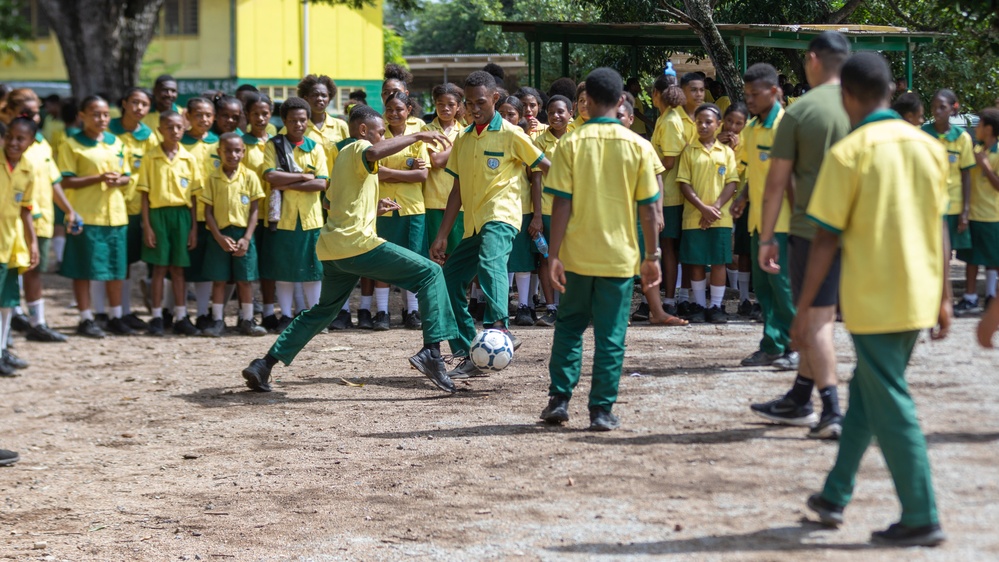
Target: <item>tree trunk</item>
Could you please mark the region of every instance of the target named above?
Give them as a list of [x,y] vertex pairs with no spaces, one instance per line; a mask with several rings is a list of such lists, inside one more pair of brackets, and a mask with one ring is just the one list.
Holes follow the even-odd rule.
[[73,93],[78,99],[94,94],[106,95],[113,104],[128,87],[138,84],[142,58],[155,32],[160,8],[165,0],[38,0],[59,42]]
[[716,69],[716,76],[722,83],[732,102],[741,101],[743,97],[743,87],[742,74],[736,65],[731,51],[728,45],[721,36],[713,19],[713,11],[710,0],[683,0],[686,16],[689,18],[687,22],[693,29],[700,39],[703,46],[710,57]]

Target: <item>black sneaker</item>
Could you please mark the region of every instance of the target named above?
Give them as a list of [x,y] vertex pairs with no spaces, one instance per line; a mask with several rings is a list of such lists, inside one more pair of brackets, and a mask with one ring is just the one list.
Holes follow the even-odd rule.
[[769,354],[761,350],[760,349],[741,361],[741,365],[745,367],[751,367],[770,366],[773,362],[782,356],[778,354]]
[[135,331],[146,331],[148,327],[147,323],[139,318],[136,313],[130,313],[122,318],[123,322],[130,328]]
[[276,329],[275,327],[275,332],[280,334],[289,327],[293,320],[293,316],[283,316],[279,319]]
[[476,321],[480,323],[484,321],[484,315],[486,308],[486,302],[475,302],[473,313],[473,308],[470,304],[469,311],[470,313]]
[[448,393],[455,393],[456,389],[454,384],[447,374],[447,370],[444,362],[440,354],[439,350],[428,347],[424,347],[421,351],[409,359],[410,365],[429,379],[434,385]]
[[809,427],[816,424],[820,419],[814,411],[811,402],[800,406],[786,396],[769,402],[751,405],[751,410],[759,416],[772,422],[792,426],[802,426]]
[[664,303],[662,308],[667,315],[679,317],[677,305],[673,304],[666,304]]
[[531,308],[525,305],[520,305],[517,309],[513,323],[517,326],[534,326],[534,320]]
[[643,302],[638,305],[635,311],[631,316],[631,320],[635,322],[648,321],[650,315],[650,311],[648,303]]
[[261,325],[264,329],[271,333],[275,333],[279,324],[278,318],[273,314],[262,318]]
[[329,324],[328,329],[331,331],[340,331],[349,329],[354,327],[353,326],[351,315],[347,310],[341,310],[333,321]]
[[461,361],[457,367],[451,370],[446,373],[449,378],[453,380],[464,380],[472,377],[487,376],[481,370],[476,367],[469,357],[463,357]]
[[955,316],[959,317],[971,314],[979,309],[977,301],[976,302],[972,302],[965,298],[961,298],[959,302],[952,308]]
[[164,319],[161,317],[153,317],[148,324],[147,334],[151,336],[160,337],[164,335],[165,328],[164,325]]
[[936,547],[945,541],[946,537],[939,524],[934,524],[917,527],[906,526],[899,523],[890,525],[887,530],[873,532],[871,539],[873,543],[878,544],[904,547],[917,546]]
[[557,319],[557,309],[548,308],[544,313],[535,323],[536,326],[550,327],[554,326]]
[[753,310],[753,305],[748,299],[741,302],[738,308],[737,314],[741,317],[748,317],[752,314]]
[[806,505],[819,516],[821,524],[831,527],[838,527],[843,524],[844,520],[843,512],[845,508],[834,504],[822,498],[821,494],[813,494],[807,500]]
[[30,366],[28,362],[16,356],[5,348],[0,355],[0,362],[4,363],[8,366],[14,369],[24,369]]
[[379,311],[375,316],[373,322],[373,331],[388,331],[390,328],[391,319],[389,313],[385,311]]
[[511,340],[512,345],[515,352],[522,346],[522,341],[516,336],[507,328],[492,328],[498,330],[506,334]]
[[691,303],[688,309],[688,313],[686,319],[692,324],[704,323],[707,321],[706,314],[706,309],[702,306],[695,303]]
[[225,329],[225,324],[223,320],[212,320],[205,328],[201,329],[201,336],[208,337],[217,338],[222,336]]
[[193,324],[188,316],[184,316],[184,317],[174,322],[172,328],[174,334],[188,336],[199,336],[202,331]]
[[753,303],[751,311],[749,317],[752,321],[762,323],[763,321],[763,314],[761,306],[757,303]]
[[206,314],[197,317],[194,324],[198,330],[203,330],[211,326],[213,322],[212,316]]
[[31,327],[29,318],[23,314],[14,314],[11,319],[11,323],[10,326],[13,331],[20,332],[27,332]]
[[15,369],[4,361],[0,360],[0,377],[11,377],[16,376]]
[[780,371],[797,371],[800,363],[800,357],[797,351],[790,351],[773,361],[771,366]]
[[243,319],[238,322],[237,328],[238,332],[242,335],[254,337],[259,337],[267,334],[267,330],[257,324],[255,319]]
[[676,313],[674,315],[684,319],[689,319],[691,308],[692,303],[688,301],[685,301],[677,303],[676,308]]
[[174,319],[172,311],[163,309],[162,314],[163,321],[163,325],[164,329],[172,329]]
[[713,306],[704,312],[705,319],[707,323],[716,324],[726,324],[729,319],[728,314],[721,308],[717,306]]
[[106,312],[101,312],[94,315],[94,320],[97,324],[97,327],[103,330],[107,330],[108,322],[111,318]]
[[823,414],[819,420],[818,424],[811,428],[807,435],[807,438],[829,440],[838,440],[841,435],[843,418],[841,415],[835,413]]
[[610,431],[619,428],[620,424],[618,417],[613,414],[610,410],[602,407],[590,407],[590,422],[589,431]]
[[418,330],[422,329],[422,320],[419,314],[419,312],[414,310],[410,312],[403,311],[404,325],[406,329],[414,330]]
[[366,309],[359,309],[357,315],[357,328],[364,330],[373,330],[374,326],[370,310]]
[[65,342],[69,339],[64,335],[53,330],[43,323],[30,328],[26,335],[26,339],[29,341],[50,343],[59,342]]
[[242,375],[246,382],[247,387],[256,392],[271,392],[272,389],[269,383],[271,368],[267,364],[266,360],[259,358],[253,360],[248,367],[242,371]]
[[107,331],[115,335],[123,335],[127,336],[132,335],[136,335],[136,331],[129,327],[122,318],[111,318],[107,324]]
[[20,460],[18,453],[8,450],[0,449],[0,466],[6,466],[14,464]]
[[76,331],[77,335],[97,339],[101,339],[105,337],[105,332],[99,328],[94,320],[82,320],[78,325]]
[[548,404],[543,410],[540,415],[540,419],[549,424],[561,424],[569,421],[569,415],[568,410],[569,398],[563,395],[550,395]]

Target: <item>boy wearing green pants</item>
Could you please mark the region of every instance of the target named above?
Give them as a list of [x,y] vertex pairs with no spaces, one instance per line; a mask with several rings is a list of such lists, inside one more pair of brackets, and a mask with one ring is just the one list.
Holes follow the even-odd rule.
[[[622,99],[623,84],[620,75],[607,67],[593,70],[586,80],[587,105],[591,119],[562,139],[546,181],[545,191],[554,196],[551,220],[550,273],[553,286],[565,295],[558,311],[550,364],[549,404],[540,415],[546,423],[559,424],[568,421],[568,403],[581,374],[582,336],[591,320],[594,328],[595,351],[589,406],[591,431],[608,431],[619,427],[619,420],[611,411],[616,399],[623,361],[634,276],[641,272],[643,291],[659,285],[661,277],[656,208],[661,197],[653,160],[637,136],[615,118]],[[638,213],[645,241],[644,260],[640,260],[636,228]]]
[[[872,542],[902,546],[934,546],[946,539],[939,525],[925,441],[904,374],[920,329],[938,327],[932,338],[941,339],[947,335],[951,316],[950,286],[944,274],[948,243],[942,220],[948,209],[946,152],[935,140],[907,124],[888,107],[892,88],[891,72],[885,60],[875,53],[858,53],[843,65],[841,77],[843,105],[855,130],[831,148],[823,163],[806,213],[820,227],[813,241],[792,334],[796,343],[807,349],[808,314],[841,244],[842,250],[841,303],[843,318],[856,346],[857,365],[849,385],[849,406],[843,421],[838,456],[821,493],[809,497],[808,504],[826,525],[837,526],[843,522],[843,509],[850,501],[862,456],[873,439],[877,441],[892,477],[902,506],[901,521],[873,534]],[[882,284],[883,279],[894,279],[890,285]]]
[[385,126],[381,116],[367,106],[358,106],[350,113],[349,124],[351,137],[338,144],[339,152],[327,196],[330,202],[329,216],[317,242],[316,253],[324,269],[319,303],[295,317],[263,358],[254,359],[242,373],[248,387],[257,392],[271,392],[269,381],[271,369],[279,360],[287,365],[316,334],[323,332],[336,317],[361,277],[382,281],[418,294],[424,342],[423,348],[409,359],[410,364],[443,390],[454,394],[455,390],[440,353],[440,343],[458,335],[440,266],[414,253],[377,237],[375,226],[377,216],[398,209],[398,205],[388,199],[378,200],[378,161],[403,150],[415,142],[449,144],[447,137],[435,131],[425,131],[383,140]]

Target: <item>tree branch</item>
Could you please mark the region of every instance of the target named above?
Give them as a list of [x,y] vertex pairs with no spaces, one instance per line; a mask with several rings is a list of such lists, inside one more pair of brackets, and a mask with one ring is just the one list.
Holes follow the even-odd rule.
[[848,0],[843,6],[843,7],[829,15],[826,21],[830,24],[838,24],[842,23],[853,14],[853,13],[865,0]]
[[666,0],[661,0],[660,5],[661,7],[656,10],[665,13],[669,16],[683,23],[690,25],[694,25],[693,20],[684,12],[672,5]]
[[895,0],[887,0],[888,4],[896,15],[901,18],[904,23],[909,27],[915,29],[919,29],[922,27],[910,17],[903,12],[898,5],[898,2]]

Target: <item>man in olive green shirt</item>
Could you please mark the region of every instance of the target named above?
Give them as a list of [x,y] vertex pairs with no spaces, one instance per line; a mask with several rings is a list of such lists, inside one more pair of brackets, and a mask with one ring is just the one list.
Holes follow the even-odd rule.
[[[813,89],[788,108],[775,137],[765,191],[759,258],[760,268],[769,273],[778,272],[778,245],[763,242],[773,240],[781,202],[787,189],[794,189],[793,205],[788,243],[791,285],[794,299],[799,299],[811,243],[817,227],[805,215],[823,159],[830,147],[850,132],[849,118],[843,108],[839,80],[840,69],[851,51],[845,37],[834,31],[827,31],[812,40],[806,58],[806,76]],[[753,412],[769,420],[790,425],[810,426],[809,438],[838,439],[841,432],[842,416],[838,403],[835,353],[833,335],[839,287],[840,266],[838,254],[811,308],[808,351],[800,354],[799,371],[791,390],[779,399],[751,406]],[[821,417],[816,416],[811,403],[812,387],[817,387],[823,406]]]

